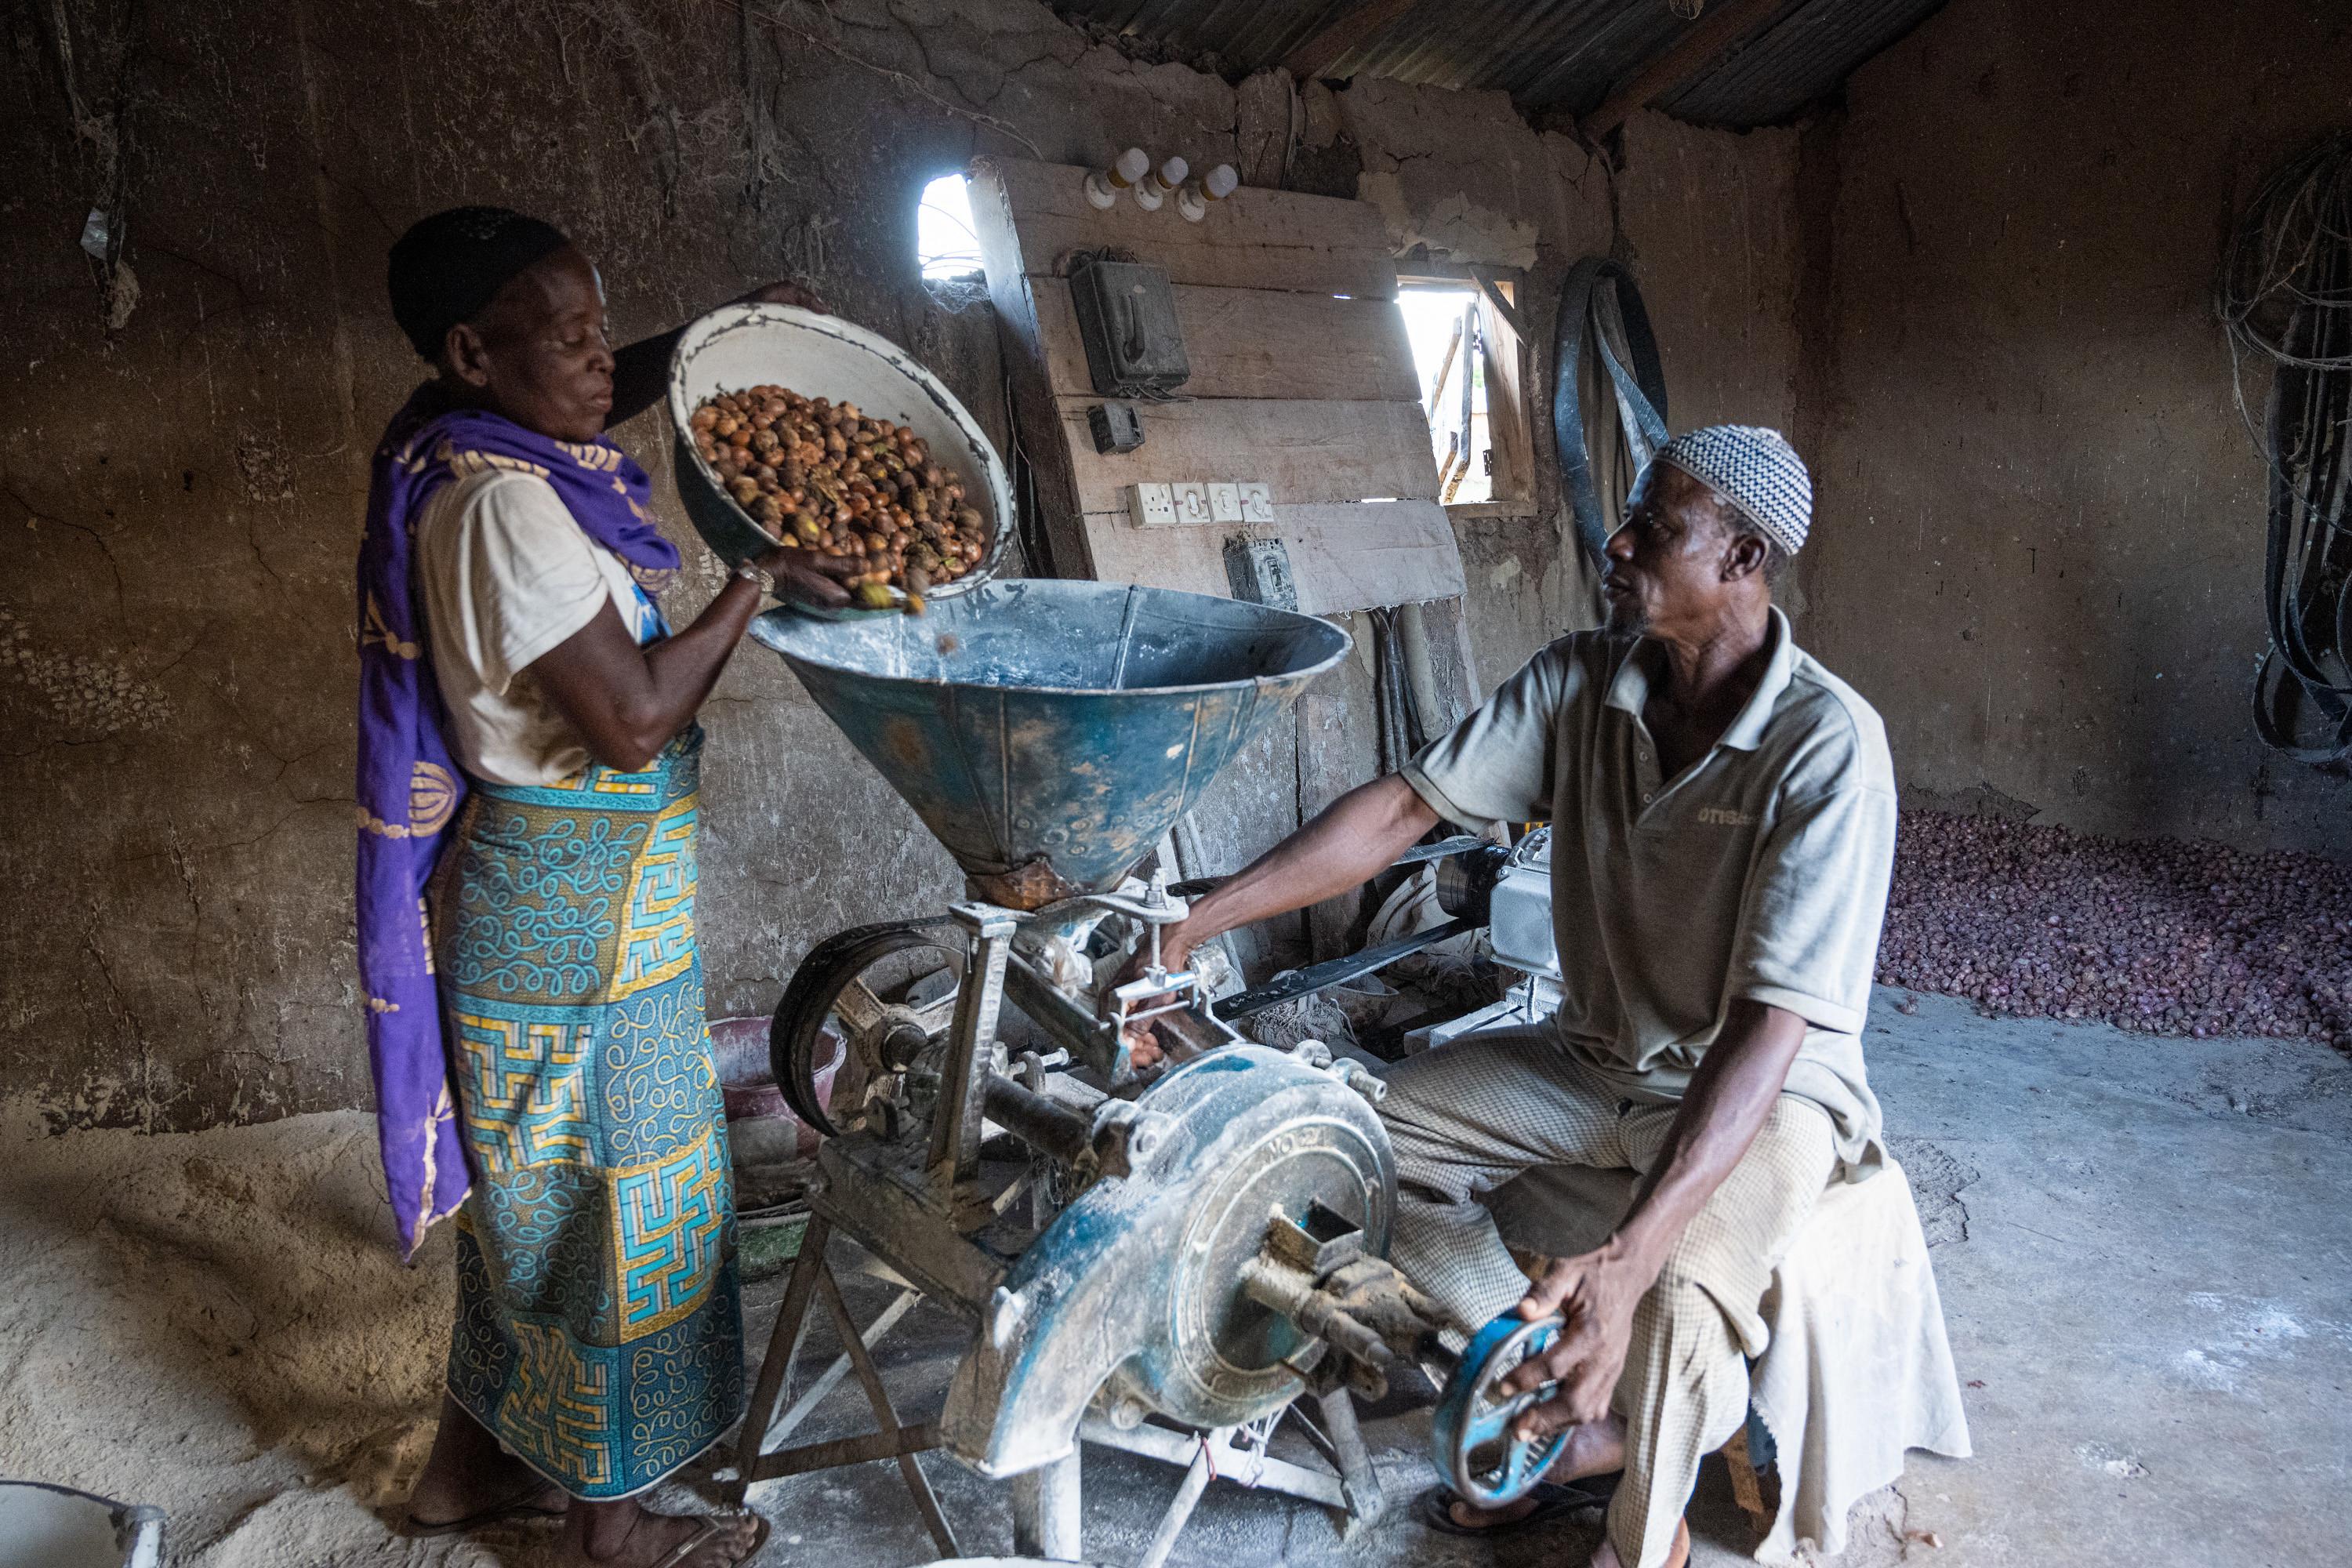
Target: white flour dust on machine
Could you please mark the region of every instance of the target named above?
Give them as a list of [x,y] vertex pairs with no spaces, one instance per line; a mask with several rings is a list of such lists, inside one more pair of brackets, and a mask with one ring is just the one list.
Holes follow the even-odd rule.
[[[1349,1391],[1377,1394],[1399,1358],[1431,1356],[1443,1314],[1385,1262],[1397,1181],[1372,1075],[1312,1043],[1284,1052],[1248,1042],[1217,1015],[1199,974],[1157,964],[1159,932],[1186,910],[1161,873],[1150,886],[1131,878],[1231,758],[1350,644],[1330,622],[1257,605],[1142,587],[993,577],[992,569],[933,595],[928,615],[768,613],[753,628],[963,868],[969,897],[940,912],[842,932],[812,950],[789,983],[771,1034],[776,1079],[798,1116],[822,1132],[809,1222],[745,1424],[736,1484],[892,1458],[944,1554],[958,1543],[914,1456],[935,1447],[1013,1487],[1016,1552],[1079,1558],[1078,1447],[1082,1440],[1183,1466],[1186,1473],[1141,1562],[1161,1563],[1213,1476],[1287,1492],[1362,1519],[1381,1507]],[[897,348],[845,322],[782,307],[734,307],[689,328],[674,361],[670,403],[678,427],[709,392],[773,383],[854,402],[968,462],[999,538],[1011,511],[1002,463],[962,407]],[[968,1321],[973,1335],[936,1420],[901,1422],[869,1352],[888,1322],[854,1323],[827,1258],[837,1236],[902,1291],[885,1320],[926,1296]],[[720,554],[739,560],[766,544],[681,440],[679,485],[698,526]],[[791,1436],[827,1390],[854,1372],[873,1405],[875,1432],[795,1446]],[[830,1317],[844,1353],[803,1389],[793,1365],[813,1310]],[[1142,1082],[1129,1059],[1128,1029],[1149,1022],[1172,1039],[1171,1064]],[[1268,1441],[1287,1417],[1325,1462],[1276,1457]],[[1152,958],[1143,976],[1105,996],[1104,981],[1139,949]]]

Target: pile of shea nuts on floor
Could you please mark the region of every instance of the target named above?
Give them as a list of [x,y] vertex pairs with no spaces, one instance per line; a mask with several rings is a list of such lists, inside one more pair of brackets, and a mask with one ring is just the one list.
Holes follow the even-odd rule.
[[2308,1037],[2352,1049],[2352,866],[2302,853],[2240,851],[2209,842],[2109,839],[2005,819],[1914,810],[1903,813],[1877,979],[1885,984],[1968,997],[1992,1014],[2093,1019],[2162,1035]]

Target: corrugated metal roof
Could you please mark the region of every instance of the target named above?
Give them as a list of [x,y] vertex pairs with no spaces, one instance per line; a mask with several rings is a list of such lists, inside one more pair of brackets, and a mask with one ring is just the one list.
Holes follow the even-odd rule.
[[[1588,113],[1696,25],[1674,15],[1665,0],[1422,0],[1403,16],[1334,60],[1323,73],[1335,79],[1365,76],[1447,88],[1504,89],[1524,107]],[[1838,85],[1850,72],[1937,9],[1943,0],[1792,0],[1740,46],[1660,101],[1672,113],[1706,123],[1746,127],[1782,121]],[[1275,64],[1364,0],[1052,0],[1060,14],[1181,53],[1214,56],[1230,70],[1244,73]]]
[[1745,126],[1780,121],[1837,88],[1851,71],[1902,37],[1940,6],[1944,0],[1810,0],[1783,14],[1700,78],[1661,99],[1659,108],[1699,123]]

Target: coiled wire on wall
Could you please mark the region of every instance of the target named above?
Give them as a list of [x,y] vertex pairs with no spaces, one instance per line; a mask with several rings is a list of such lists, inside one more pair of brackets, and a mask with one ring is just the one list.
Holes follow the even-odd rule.
[[2214,304],[2230,340],[2240,410],[2247,413],[2243,374],[2249,358],[2267,360],[2274,366],[2262,439],[2270,468],[2264,590],[2270,643],[2257,666],[2253,694],[2254,725],[2266,744],[2300,762],[2341,769],[2352,757],[2352,133],[2338,133],[2284,163],[2259,189],[2226,247]]
[[1608,539],[1622,521],[1632,483],[1666,437],[1667,395],[1657,344],[1638,288],[1627,268],[1606,257],[1588,257],[1571,268],[1564,283],[1555,327],[1552,407],[1556,449],[1581,552],[1597,568]]

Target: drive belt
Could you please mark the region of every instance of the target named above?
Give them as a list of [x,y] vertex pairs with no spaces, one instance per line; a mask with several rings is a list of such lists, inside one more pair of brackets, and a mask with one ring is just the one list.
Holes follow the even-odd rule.
[[1613,395],[1614,431],[1622,437],[1636,472],[1666,440],[1667,395],[1657,344],[1637,285],[1625,267],[1605,257],[1588,257],[1572,267],[1564,284],[1556,322],[1553,411],[1556,447],[1582,550],[1597,564],[1615,523],[1622,495],[1602,496],[1597,476],[1603,462],[1589,447],[1583,383],[1588,353],[1596,358]]

